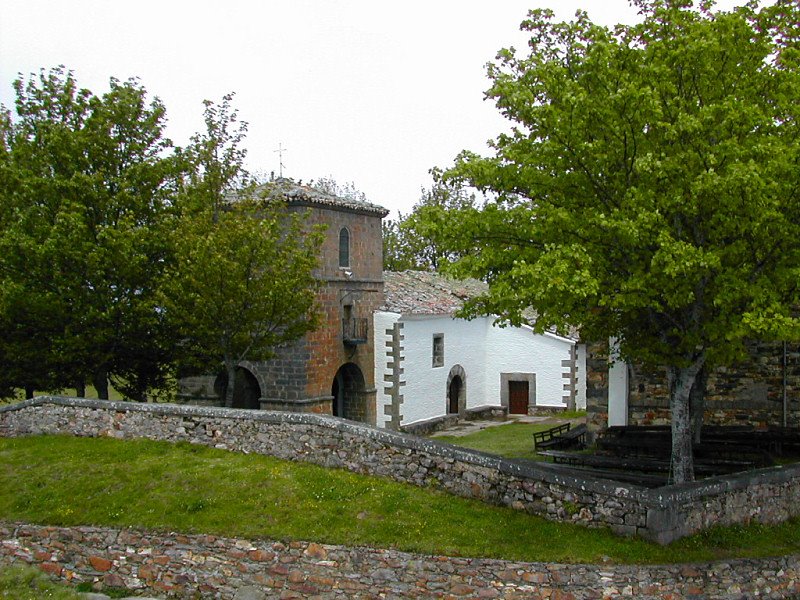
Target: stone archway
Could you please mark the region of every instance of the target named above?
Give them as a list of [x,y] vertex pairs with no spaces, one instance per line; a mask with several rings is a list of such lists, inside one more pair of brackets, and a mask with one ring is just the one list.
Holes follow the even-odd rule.
[[[261,388],[257,378],[251,370],[243,365],[236,367],[234,384],[233,401],[233,408],[256,409],[261,409],[260,400],[262,395]],[[214,389],[220,400],[223,406],[228,384],[228,379],[227,374],[223,371],[217,377],[214,384]]]
[[354,363],[346,363],[339,368],[332,383],[331,393],[333,397],[332,408],[332,415],[350,420],[362,422],[369,422],[370,412],[367,405],[368,397],[363,374],[360,368]]
[[446,413],[462,415],[466,412],[466,388],[467,380],[466,373],[462,366],[458,364],[451,368],[447,381],[446,394]]

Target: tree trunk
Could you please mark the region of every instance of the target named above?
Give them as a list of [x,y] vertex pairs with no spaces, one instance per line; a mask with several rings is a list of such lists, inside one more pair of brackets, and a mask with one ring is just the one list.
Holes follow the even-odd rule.
[[86,387],[85,380],[82,378],[75,383],[76,395],[79,398],[86,398]]
[[25,385],[25,398],[28,399],[32,399],[34,396],[35,391],[33,386],[29,385]]
[[229,408],[233,407],[236,368],[236,364],[234,361],[226,359],[225,362],[225,366],[228,380],[225,391],[225,402],[224,406]]
[[106,367],[100,367],[94,374],[93,379],[93,383],[99,399],[105,400],[109,400],[108,375]]
[[703,364],[705,358],[701,356],[693,361],[688,367],[668,367],[668,375],[670,395],[672,446],[671,462],[674,483],[682,483],[694,481],[694,471],[692,445],[692,431],[690,415],[690,396],[692,387]]
[[694,445],[701,443],[701,434],[704,417],[705,397],[707,388],[708,374],[706,367],[704,365],[698,373],[692,386],[690,393],[690,413],[693,443]]

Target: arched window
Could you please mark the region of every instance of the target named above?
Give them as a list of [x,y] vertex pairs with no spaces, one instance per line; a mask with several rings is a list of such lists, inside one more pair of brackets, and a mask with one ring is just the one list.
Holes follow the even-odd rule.
[[339,236],[339,267],[341,268],[350,266],[350,235],[347,228],[341,228]]

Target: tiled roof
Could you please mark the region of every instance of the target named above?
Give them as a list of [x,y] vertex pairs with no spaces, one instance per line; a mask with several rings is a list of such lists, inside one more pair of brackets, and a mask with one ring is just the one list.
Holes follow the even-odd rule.
[[[385,300],[382,310],[408,315],[452,315],[461,308],[465,300],[488,291],[488,284],[475,279],[457,280],[435,273],[409,270],[401,272],[383,271]],[[524,316],[532,323],[536,320],[536,311],[529,309],[524,312]],[[577,329],[573,329],[565,337],[575,340],[579,338]],[[549,332],[560,336],[554,328]]]
[[387,215],[389,211],[381,206],[364,201],[336,196],[309,186],[300,184],[285,178],[280,178],[258,186],[255,191],[256,196],[266,198],[283,197],[291,204],[338,208],[352,211],[377,215],[382,217]]
[[450,315],[460,309],[466,299],[485,292],[488,288],[486,284],[475,279],[455,280],[436,273],[416,271],[390,272],[383,272],[385,284],[385,299],[384,308],[389,311],[404,314]]

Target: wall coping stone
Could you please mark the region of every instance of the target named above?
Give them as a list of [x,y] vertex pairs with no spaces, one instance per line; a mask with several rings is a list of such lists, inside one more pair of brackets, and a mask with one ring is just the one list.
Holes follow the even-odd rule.
[[199,419],[213,419],[307,426],[335,431],[342,435],[365,440],[383,447],[413,452],[489,471],[516,480],[596,497],[623,500],[639,507],[640,515],[646,515],[646,523],[638,522],[635,526],[612,520],[608,522],[616,532],[628,535],[640,533],[663,544],[697,530],[696,523],[690,526],[688,515],[694,514],[711,500],[750,493],[749,487],[786,488],[783,514],[797,515],[796,506],[790,502],[800,482],[800,463],[760,469],[745,473],[712,478],[690,483],[653,489],[592,477],[564,466],[504,458],[471,449],[461,448],[430,439],[384,429],[327,415],[157,403],[144,403],[98,400],[58,396],[41,396],[11,405],[0,406],[0,415],[47,405],[123,413],[137,413]]
[[366,424],[347,420],[337,417],[316,414],[171,404],[167,403],[144,403],[88,399],[50,395],[37,397],[12,405],[0,407],[0,413],[48,405],[89,408],[109,411],[150,413],[156,415],[168,415],[204,417],[267,422],[277,424],[284,423],[310,425],[337,430],[397,447],[427,452],[442,457],[461,461],[522,478],[542,480],[552,484],[582,487],[589,491],[624,497],[639,496],[647,492],[646,488],[584,476],[571,475],[568,468],[547,463],[537,464],[522,460],[507,459],[476,450],[462,448],[409,434],[382,429]]

